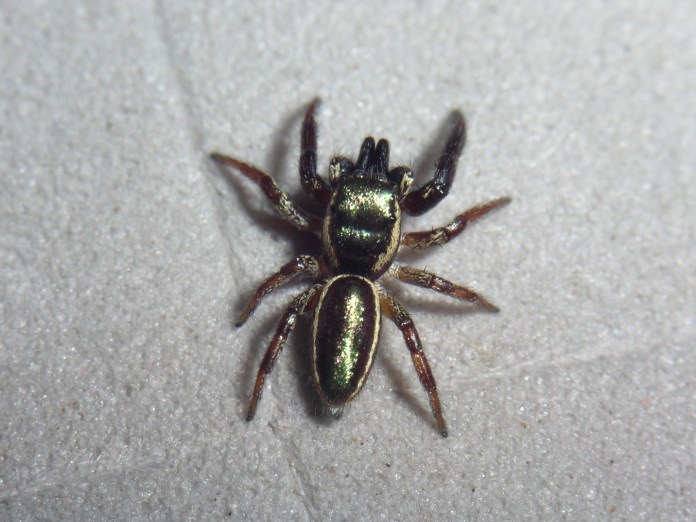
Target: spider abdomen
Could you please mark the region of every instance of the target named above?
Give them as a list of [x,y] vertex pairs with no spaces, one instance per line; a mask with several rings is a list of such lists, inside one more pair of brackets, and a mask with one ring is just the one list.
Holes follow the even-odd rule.
[[376,286],[364,277],[353,275],[341,275],[330,279],[322,290],[315,312],[313,328],[312,364],[315,387],[323,403],[330,406],[340,406],[350,401],[360,391],[372,366],[378,340],[381,318],[379,297]]

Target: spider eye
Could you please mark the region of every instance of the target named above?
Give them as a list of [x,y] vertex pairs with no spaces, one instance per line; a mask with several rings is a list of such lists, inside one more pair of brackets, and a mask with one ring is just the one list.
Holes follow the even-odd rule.
[[353,170],[353,163],[347,158],[340,156],[338,156],[331,159],[329,166],[329,179],[332,186],[335,186],[340,178]]
[[413,173],[409,168],[404,174],[399,185],[399,189],[402,196],[406,194],[410,188],[413,181]]
[[404,166],[400,166],[391,170],[388,175],[388,179],[397,186],[397,191],[400,197],[403,197],[408,191],[413,181],[413,174],[410,168]]

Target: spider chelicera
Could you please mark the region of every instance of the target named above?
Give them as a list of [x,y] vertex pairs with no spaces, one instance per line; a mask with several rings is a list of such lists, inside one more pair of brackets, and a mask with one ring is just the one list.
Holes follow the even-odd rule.
[[430,289],[458,299],[471,302],[491,312],[497,312],[498,308],[478,293],[421,269],[393,263],[401,245],[416,249],[425,249],[446,243],[460,234],[468,224],[509,202],[506,196],[476,206],[458,215],[447,225],[429,231],[401,233],[401,213],[420,215],[431,209],[447,195],[455,176],[457,162],[465,142],[465,119],[460,111],[451,112],[452,127],[435,167],[433,178],[417,190],[410,190],[413,179],[412,170],[405,166],[389,167],[389,142],[365,137],[356,162],[338,155],[330,160],[328,185],[317,173],[317,129],[315,115],[320,99],[316,99],[309,105],[302,125],[299,171],[302,187],[322,209],[323,217],[312,215],[293,202],[276,184],[270,176],[253,166],[231,157],[214,152],[210,157],[218,163],[235,169],[257,184],[282,217],[299,229],[315,235],[321,240],[321,256],[302,255],[282,267],[259,286],[237,324],[241,327],[264,297],[289,281],[303,276],[317,281],[294,298],[279,322],[260,366],[246,417],[248,422],[254,417],[265,381],[299,316],[314,312],[311,355],[313,382],[321,400],[329,409],[338,410],[354,398],[363,386],[374,361],[382,314],[392,320],[402,334],[421,382],[428,394],[431,407],[440,433],[447,437],[447,430],[435,381],[414,323],[404,306],[376,282],[386,273],[403,282]]

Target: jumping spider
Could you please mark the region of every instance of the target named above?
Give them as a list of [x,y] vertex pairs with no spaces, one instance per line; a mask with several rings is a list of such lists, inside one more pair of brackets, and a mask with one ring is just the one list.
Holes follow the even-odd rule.
[[446,226],[423,232],[401,233],[401,213],[420,215],[431,209],[447,195],[455,176],[457,162],[465,142],[465,120],[460,110],[451,112],[452,127],[436,164],[433,178],[419,189],[410,190],[413,179],[412,170],[405,166],[389,167],[389,144],[387,140],[364,139],[356,162],[340,155],[330,160],[328,185],[317,173],[317,129],[315,113],[320,101],[316,99],[309,105],[302,125],[299,170],[302,187],[324,212],[324,217],[314,216],[297,205],[276,184],[271,177],[255,167],[234,158],[217,153],[210,155],[217,163],[234,168],[256,183],[282,216],[296,227],[320,238],[322,254],[318,257],[303,255],[288,263],[262,283],[241,316],[237,326],[242,326],[263,298],[281,286],[301,276],[318,280],[294,298],[280,320],[259,369],[245,420],[253,420],[264,383],[299,316],[314,312],[311,355],[313,380],[321,401],[330,408],[340,408],[353,399],[363,386],[373,364],[383,314],[394,322],[402,334],[421,382],[428,394],[431,407],[441,436],[448,436],[435,381],[412,319],[402,304],[378,284],[377,280],[386,273],[403,282],[434,290],[448,296],[474,303],[492,312],[498,308],[476,292],[421,269],[393,263],[401,245],[416,249],[425,249],[446,243],[461,233],[467,225],[509,202],[505,196],[476,206],[458,215]]

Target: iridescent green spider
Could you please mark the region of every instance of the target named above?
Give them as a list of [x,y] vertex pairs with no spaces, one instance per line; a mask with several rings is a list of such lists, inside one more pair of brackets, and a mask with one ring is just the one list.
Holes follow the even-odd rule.
[[413,172],[406,166],[389,167],[389,142],[383,139],[376,143],[372,137],[365,137],[356,162],[340,155],[330,160],[328,185],[316,172],[317,129],[315,112],[320,102],[317,98],[309,106],[302,125],[299,170],[302,187],[323,208],[323,217],[314,216],[295,204],[266,173],[237,159],[217,153],[210,155],[219,164],[234,168],[256,183],[282,216],[298,228],[321,238],[322,253],[318,258],[304,255],[288,263],[260,285],[236,326],[242,326],[263,298],[282,285],[301,276],[318,281],[295,297],[282,316],[260,366],[246,417],[247,422],[253,419],[264,383],[299,316],[314,312],[311,355],[313,381],[321,401],[332,410],[338,410],[354,398],[362,388],[374,362],[382,314],[392,320],[401,331],[422,385],[426,388],[438,429],[443,436],[448,435],[435,381],[412,319],[401,303],[378,284],[378,279],[386,273],[401,281],[437,291],[448,296],[474,303],[493,313],[499,309],[476,292],[423,270],[393,263],[401,244],[416,249],[425,249],[446,243],[461,233],[467,225],[509,202],[505,196],[476,206],[458,215],[448,225],[428,231],[401,234],[401,214],[420,215],[431,209],[447,195],[455,176],[457,162],[465,142],[465,122],[461,111],[451,112],[452,129],[436,164],[434,177],[422,187],[411,191]]

